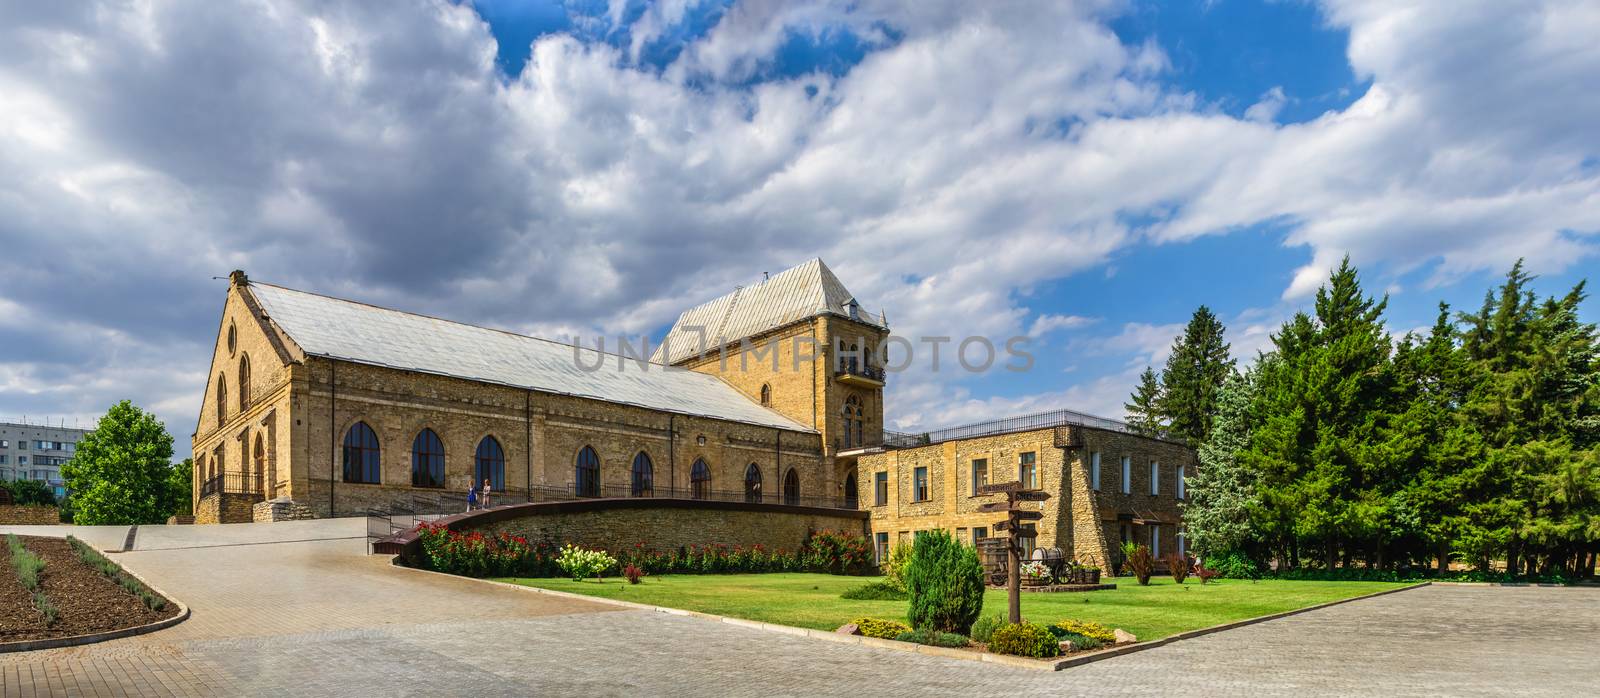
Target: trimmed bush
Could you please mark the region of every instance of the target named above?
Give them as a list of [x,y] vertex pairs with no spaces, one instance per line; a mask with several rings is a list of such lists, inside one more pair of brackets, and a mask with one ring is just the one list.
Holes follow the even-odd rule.
[[906,589],[904,574],[905,570],[911,559],[913,550],[911,545],[903,544],[896,544],[885,561],[881,566],[881,570],[886,579],[886,582],[902,590]]
[[969,644],[969,639],[962,635],[924,629],[905,632],[895,637],[896,641],[908,642],[925,645],[954,648],[965,647]]
[[1148,546],[1136,544],[1130,541],[1123,543],[1122,550],[1125,560],[1124,565],[1133,574],[1140,585],[1148,585],[1155,566],[1155,560],[1151,550]]
[[912,557],[904,572],[907,592],[911,595],[908,619],[914,628],[965,634],[981,613],[985,588],[983,570],[976,550],[957,541],[945,530],[935,530],[918,535],[913,545]]
[[898,588],[886,581],[879,581],[866,584],[848,589],[839,596],[843,599],[854,600],[905,600],[910,597],[903,589]]
[[563,548],[557,560],[558,566],[574,581],[580,581],[585,578],[594,577],[598,580],[607,571],[616,565],[616,559],[603,551],[585,549],[569,544]]
[[1000,627],[1007,624],[1006,619],[999,615],[982,616],[972,625],[970,635],[973,640],[985,644],[989,643],[995,630]]
[[1216,572],[1218,576],[1234,579],[1259,579],[1261,575],[1261,567],[1249,556],[1241,551],[1234,550],[1225,552],[1219,555],[1206,557],[1203,566]]
[[1099,623],[1063,619],[1053,626],[1066,633],[1084,636],[1106,644],[1111,644],[1115,642],[1115,635],[1113,630]]
[[894,639],[902,634],[911,631],[910,627],[898,621],[878,618],[864,617],[852,621],[857,627],[861,634],[865,636],[883,639]]
[[1054,634],[1044,626],[1026,621],[1019,624],[1006,624],[995,630],[988,644],[990,651],[1002,654],[1039,658],[1055,657],[1060,654],[1059,642]]

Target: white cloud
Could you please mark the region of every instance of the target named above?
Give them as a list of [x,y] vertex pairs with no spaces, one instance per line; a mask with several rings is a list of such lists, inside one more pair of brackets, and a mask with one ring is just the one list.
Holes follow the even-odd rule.
[[1064,329],[1075,329],[1088,326],[1098,322],[1099,318],[1094,318],[1074,315],[1052,314],[1045,313],[1035,318],[1027,333],[1031,337],[1041,337],[1048,333]]
[[[494,40],[470,7],[449,2],[317,3],[283,0],[255,5],[10,3],[0,10],[0,232],[10,247],[0,263],[0,296],[28,312],[121,338],[117,351],[31,348],[0,326],[0,375],[9,376],[0,411],[95,413],[115,395],[164,406],[197,405],[222,286],[210,278],[241,266],[256,277],[494,326],[541,331],[651,331],[686,307],[771,271],[819,254],[903,335],[1006,336],[1071,328],[1058,308],[1033,308],[1029,288],[1089,269],[1145,239],[1174,242],[1280,220],[1311,258],[1283,293],[1301,299],[1342,255],[1398,273],[1432,264],[1436,284],[1525,255],[1533,272],[1559,270],[1589,258],[1600,213],[1600,144],[1600,91],[1576,89],[1600,73],[1600,8],[1581,0],[1456,6],[1445,12],[1398,2],[1328,2],[1327,21],[1350,30],[1349,61],[1372,87],[1349,108],[1292,126],[1269,121],[1286,96],[1269,91],[1243,120],[1216,113],[1164,82],[1170,65],[1157,44],[1124,45],[1105,23],[1122,3],[739,2],[663,71],[639,67],[633,59],[689,12],[687,1],[649,7],[622,48],[552,34],[536,41],[525,72],[508,80],[494,70]],[[892,413],[958,416],[915,401],[949,399],[966,413],[1056,406],[1109,407],[1109,377],[1007,401],[972,396],[978,378],[907,374],[892,391]],[[846,30],[877,50],[839,78],[817,75],[755,82],[787,34]],[[1122,331],[1094,348],[1140,365],[1162,361],[1175,328],[1121,317]],[[1235,352],[1265,337],[1264,323],[1245,325]],[[55,379],[85,386],[70,399],[41,389]],[[185,432],[195,408],[162,413]],[[1141,215],[1160,221],[1146,230],[1128,227]]]

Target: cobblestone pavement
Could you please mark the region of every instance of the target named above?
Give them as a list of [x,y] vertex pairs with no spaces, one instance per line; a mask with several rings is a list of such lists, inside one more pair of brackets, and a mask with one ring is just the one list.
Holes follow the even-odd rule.
[[525,695],[549,693],[596,695],[964,695],[1006,693],[1025,695],[1358,695],[1408,696],[1595,695],[1593,644],[1600,635],[1600,589],[1430,587],[1334,607],[1178,643],[1051,674],[816,640],[691,618],[639,611],[387,567],[385,559],[364,556],[362,540],[337,539],[311,542],[241,544],[128,552],[117,558],[193,607],[193,618],[167,631],[83,647],[0,655],[0,695]]

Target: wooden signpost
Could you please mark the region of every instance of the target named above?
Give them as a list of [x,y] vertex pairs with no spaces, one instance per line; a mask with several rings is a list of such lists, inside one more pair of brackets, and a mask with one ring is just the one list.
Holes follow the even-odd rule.
[[993,530],[1007,532],[1007,581],[1008,585],[1009,617],[1011,623],[1018,623],[1022,621],[1020,609],[1020,574],[1021,538],[1037,538],[1037,528],[1031,523],[1023,523],[1043,519],[1043,513],[1037,510],[1023,509],[1017,506],[1023,502],[1041,502],[1050,498],[1050,494],[1041,490],[1026,489],[1020,481],[986,485],[979,488],[978,494],[1005,494],[1008,501],[985,503],[977,509],[985,513],[1006,513],[1008,518],[993,525]]

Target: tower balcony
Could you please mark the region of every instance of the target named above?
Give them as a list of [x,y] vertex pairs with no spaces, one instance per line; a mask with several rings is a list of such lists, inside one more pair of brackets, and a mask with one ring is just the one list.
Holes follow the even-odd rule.
[[836,369],[835,376],[836,380],[847,385],[868,388],[882,388],[885,383],[885,368],[872,366],[862,362],[852,360],[845,362]]

